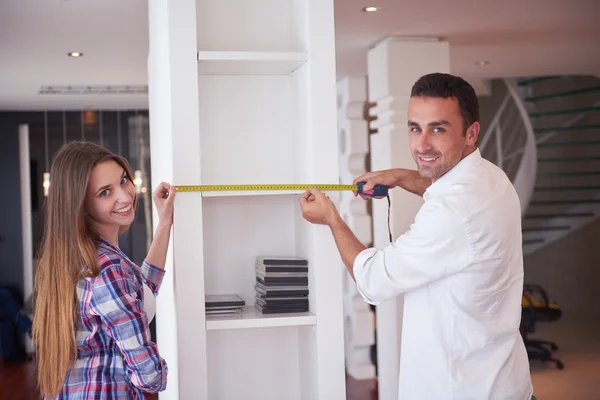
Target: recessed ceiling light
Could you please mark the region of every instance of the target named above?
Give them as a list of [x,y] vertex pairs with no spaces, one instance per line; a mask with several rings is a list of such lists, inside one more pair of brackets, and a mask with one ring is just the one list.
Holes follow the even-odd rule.
[[79,57],[83,56],[83,53],[75,51],[76,52],[69,52],[68,55],[70,57]]
[[363,8],[362,11],[367,12],[376,12],[380,10],[380,7],[374,6],[367,6]]
[[486,60],[482,60],[475,62],[476,65],[481,66],[486,66],[490,64],[490,62]]

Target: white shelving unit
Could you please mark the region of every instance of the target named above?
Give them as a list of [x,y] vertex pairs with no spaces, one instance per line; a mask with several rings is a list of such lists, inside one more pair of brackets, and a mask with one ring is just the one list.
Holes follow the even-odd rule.
[[[202,195],[204,197],[218,197],[241,196],[262,196],[281,195],[282,193],[278,191],[264,190],[260,191],[248,190],[242,191],[217,191],[203,192]],[[304,193],[304,191],[294,190],[288,190],[286,193],[287,195],[294,194],[298,195]]]
[[306,63],[306,53],[302,52],[254,52],[238,51],[234,52],[228,51],[198,51],[199,74],[204,75],[288,75],[292,73],[301,66]]
[[[167,263],[168,273],[157,303],[158,346],[169,365],[169,388],[160,397],[164,399],[345,399],[342,288],[337,248],[327,227],[309,224],[301,216],[298,191],[177,193],[172,244]],[[167,180],[177,185],[323,183],[339,184],[333,0],[159,0],[149,3],[150,24],[149,85],[153,182]],[[255,260],[257,256],[296,256],[309,260],[309,312],[289,314],[263,315],[255,307]],[[204,296],[208,294],[238,294],[247,305],[240,316],[204,316]],[[327,194],[337,203],[338,192]]]
[[208,316],[206,322],[207,330],[232,329],[257,328],[308,325],[316,325],[316,316],[310,312],[306,312],[289,314],[262,314],[254,306],[246,306],[241,316],[232,317],[226,316]]

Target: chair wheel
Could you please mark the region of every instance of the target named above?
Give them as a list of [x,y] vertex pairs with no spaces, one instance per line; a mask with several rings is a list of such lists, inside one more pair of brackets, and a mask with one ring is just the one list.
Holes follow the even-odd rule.
[[552,343],[551,346],[552,351],[557,351],[559,348],[556,344]]
[[564,364],[560,361],[556,361],[556,364],[557,368],[561,370],[564,369]]

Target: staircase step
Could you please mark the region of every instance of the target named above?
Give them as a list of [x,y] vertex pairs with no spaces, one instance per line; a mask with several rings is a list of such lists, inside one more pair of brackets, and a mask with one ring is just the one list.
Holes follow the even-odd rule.
[[527,228],[523,228],[521,232],[531,232],[550,231],[562,231],[569,230],[571,226],[567,226],[565,225],[563,226],[547,226]]
[[540,177],[548,177],[553,176],[551,177],[564,176],[591,176],[600,175],[600,171],[574,171],[570,172],[546,172],[538,173],[537,176]]
[[538,163],[544,163],[548,162],[552,163],[557,162],[573,162],[594,161],[600,161],[600,157],[565,157],[563,158],[538,158]]
[[572,199],[568,200],[545,200],[531,201],[530,204],[533,205],[548,205],[571,204],[591,204],[600,203],[600,199]]
[[586,191],[590,190],[591,191],[600,191],[600,186],[537,186],[534,188],[534,192],[549,191]]
[[563,218],[580,218],[593,217],[595,214],[591,212],[574,212],[572,213],[556,213],[534,214],[526,214],[522,219],[542,219]]
[[546,241],[542,238],[536,238],[534,239],[526,239],[522,241],[522,244],[525,245],[534,244],[543,243]]
[[525,101],[533,102],[541,100],[570,96],[598,91],[600,91],[600,86],[591,87],[580,89],[554,93],[546,95],[534,96],[524,98]]
[[517,83],[518,86],[527,86],[533,83],[543,82],[544,81],[557,79],[562,77],[560,76],[544,76],[542,77],[528,78],[520,80]]
[[550,142],[538,143],[537,146],[538,148],[559,147],[570,147],[585,146],[589,146],[600,145],[600,141],[568,141],[566,142]]
[[547,132],[560,131],[566,131],[585,130],[600,129],[600,125],[578,125],[580,126],[560,127],[552,127],[540,128],[536,128],[533,130],[537,133]]
[[598,111],[600,110],[600,106],[593,106],[595,107],[576,108],[574,109],[556,110],[544,112],[535,112],[528,114],[532,118],[536,118],[546,116],[550,116],[561,115],[581,113],[587,112]]

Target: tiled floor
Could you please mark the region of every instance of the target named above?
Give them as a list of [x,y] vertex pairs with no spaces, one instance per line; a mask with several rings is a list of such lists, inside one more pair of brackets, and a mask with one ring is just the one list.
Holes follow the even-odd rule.
[[538,331],[534,337],[545,340],[555,341],[560,349],[555,353],[555,357],[562,361],[566,365],[563,370],[557,369],[554,364],[546,364],[536,361],[531,361],[532,379],[536,396],[540,400],[600,400],[600,320],[596,318],[582,318],[578,319],[563,319],[551,324],[539,325]]
[[[564,318],[554,323],[538,324],[538,332],[530,337],[557,342],[559,349],[554,355],[565,364],[565,368],[559,371],[554,364],[545,364],[535,360],[531,362],[531,372],[535,393],[538,400],[600,400],[600,319],[596,318],[583,317],[578,319],[570,318]],[[347,378],[347,400],[378,400],[374,388],[376,384],[373,380],[358,381]]]
[[[576,320],[566,318],[555,323],[540,326],[535,336],[541,339],[555,341],[561,347],[555,356],[565,363],[564,370],[559,370],[552,364],[545,364],[535,361],[531,362],[532,378],[538,400],[600,400],[600,320],[588,318]],[[35,389],[35,367],[33,362],[21,364],[8,364],[0,365],[0,399],[21,400],[38,400],[39,398]],[[375,380],[358,381],[347,376],[346,384],[348,400],[377,400]]]
[[347,400],[377,400],[377,383],[375,379],[363,380],[356,380],[351,377],[347,375],[346,378],[346,396]]
[[36,371],[34,363],[30,362],[17,364],[9,363],[11,364],[0,362],[0,399],[5,400],[36,400],[41,399],[36,388]]

